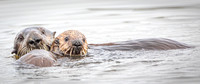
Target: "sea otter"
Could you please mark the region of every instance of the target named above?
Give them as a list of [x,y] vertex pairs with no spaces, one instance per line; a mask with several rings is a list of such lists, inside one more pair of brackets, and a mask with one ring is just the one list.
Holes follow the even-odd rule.
[[49,51],[50,49],[50,47],[55,37],[53,36],[55,36],[55,32],[52,32],[42,27],[28,27],[30,28],[25,28],[25,29],[19,32],[15,38],[14,43],[14,51],[13,49],[12,54],[16,54],[15,58],[17,59],[34,49],[43,49]]
[[69,30],[67,31],[66,31],[57,36],[53,42],[51,48],[51,52],[52,52],[58,55],[65,56],[85,56],[87,55],[88,45],[86,38],[82,33],[76,30]]
[[62,33],[57,37],[56,38],[54,42],[53,42],[51,47],[51,51],[59,55],[64,56],[83,56],[87,55],[88,46],[91,49],[99,49],[112,51],[117,50],[121,51],[125,51],[142,50],[140,49],[149,50],[161,50],[178,49],[183,49],[192,47],[186,44],[178,42],[173,40],[162,38],[143,39],[134,40],[117,42],[100,44],[88,44],[86,40],[86,37],[80,32],[76,30],[69,30]]
[[[28,53],[20,57],[17,61],[17,63],[22,64],[28,64],[41,67],[48,67],[53,66],[56,62],[57,58],[64,56],[86,56],[87,54],[88,46],[86,38],[82,33],[76,30],[70,30],[63,32],[63,33],[56,37],[51,46],[51,50],[49,51],[47,48],[46,50],[40,49],[35,49],[29,52],[30,51],[25,51],[28,52]],[[47,40],[51,40],[46,38],[44,38],[42,39]],[[29,30],[29,32],[31,31],[35,31],[33,30]],[[27,48],[29,48],[28,46]]]
[[[53,66],[53,63],[55,63],[55,60],[61,57],[75,57],[79,56],[82,57],[87,55],[88,51],[88,47],[89,45],[90,49],[100,49],[112,51],[115,50],[124,50],[129,51],[141,49],[150,50],[161,50],[178,49],[182,49],[189,48],[191,47],[183,43],[178,42],[173,40],[161,38],[149,39],[143,39],[127,41],[117,42],[112,43],[96,44],[90,44],[88,45],[86,38],[82,33],[76,30],[67,30],[69,31],[65,31],[56,37],[51,46],[51,47],[50,51],[42,50],[33,50],[33,51],[28,53],[21,57],[18,61],[19,61],[23,63],[31,64],[36,66],[45,67]],[[51,53],[49,54],[43,54],[45,53]],[[36,53],[38,54],[33,54]]]

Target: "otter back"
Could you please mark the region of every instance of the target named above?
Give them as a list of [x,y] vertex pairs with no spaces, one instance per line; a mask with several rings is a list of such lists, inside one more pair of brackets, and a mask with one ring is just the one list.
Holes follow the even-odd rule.
[[191,46],[189,46],[186,44],[178,42],[173,40],[162,38],[152,38],[150,39],[141,39],[135,40],[125,41],[112,43],[98,44],[89,44],[90,46],[88,47],[95,49],[101,49],[113,51],[114,50],[125,50],[123,51],[132,50],[142,50],[140,49],[149,50],[163,50],[176,49],[180,49],[191,48]]

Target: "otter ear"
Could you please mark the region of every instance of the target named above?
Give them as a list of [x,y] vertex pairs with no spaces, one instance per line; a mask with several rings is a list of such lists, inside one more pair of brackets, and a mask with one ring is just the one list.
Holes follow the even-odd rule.
[[56,31],[54,31],[53,34],[53,38],[55,38]]

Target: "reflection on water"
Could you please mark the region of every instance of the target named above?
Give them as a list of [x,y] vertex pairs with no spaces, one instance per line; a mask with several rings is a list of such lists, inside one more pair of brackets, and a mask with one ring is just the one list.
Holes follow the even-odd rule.
[[[200,39],[198,39],[200,35],[200,1],[198,0],[143,0],[70,0],[72,1],[64,0],[55,1],[43,0],[36,0],[32,1],[22,0],[0,0],[0,30],[0,45],[1,49],[0,58],[1,63],[0,66],[0,83],[18,83],[22,84],[33,83],[39,84],[52,83],[81,83],[85,84],[92,83],[121,83],[134,84],[132,83],[144,84],[148,83],[153,84],[196,84],[200,83],[200,64],[199,66],[200,60],[199,54],[200,48]],[[89,50],[89,57],[77,60],[63,59],[65,61],[64,65],[47,68],[37,68],[31,69],[21,68],[13,64],[16,61],[10,57],[13,45],[14,38],[17,33],[24,28],[32,26],[43,26],[53,31],[57,31],[57,35],[62,32],[69,29],[75,29],[80,31],[86,36],[89,43],[101,43],[121,41],[146,38],[167,38],[176,40],[185,43],[196,46],[196,48],[179,50],[155,51],[146,51],[142,50],[136,51],[119,51]]]

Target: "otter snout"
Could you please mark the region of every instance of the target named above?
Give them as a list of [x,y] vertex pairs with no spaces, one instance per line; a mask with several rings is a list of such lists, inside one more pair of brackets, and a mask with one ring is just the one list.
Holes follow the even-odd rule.
[[32,33],[31,35],[30,33],[30,36],[28,40],[28,44],[32,47],[38,49],[41,47],[42,37],[40,34],[36,33]]
[[80,52],[82,49],[82,47],[83,43],[79,40],[74,40],[73,39],[72,44],[74,48],[74,54],[80,54]]
[[79,47],[83,45],[83,43],[79,40],[74,40],[73,39],[72,44],[74,47]]
[[39,38],[37,39],[29,40],[29,44],[37,46],[35,45],[37,45],[43,40]]

